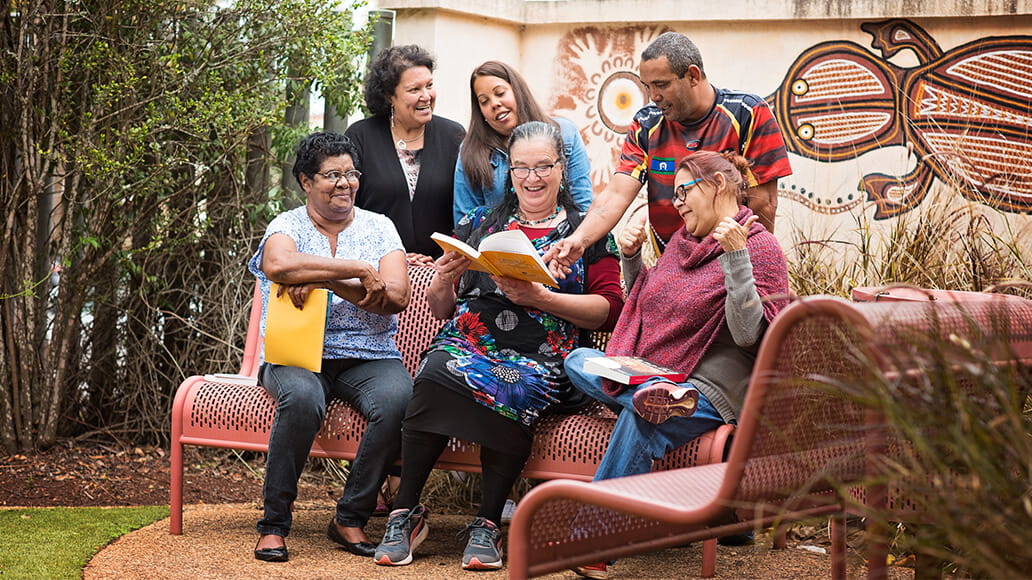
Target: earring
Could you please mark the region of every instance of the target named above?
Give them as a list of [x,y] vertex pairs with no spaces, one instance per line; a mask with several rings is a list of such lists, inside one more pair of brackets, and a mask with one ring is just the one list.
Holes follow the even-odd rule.
[[392,131],[395,127],[395,124],[394,107],[392,103],[390,110],[390,124]]

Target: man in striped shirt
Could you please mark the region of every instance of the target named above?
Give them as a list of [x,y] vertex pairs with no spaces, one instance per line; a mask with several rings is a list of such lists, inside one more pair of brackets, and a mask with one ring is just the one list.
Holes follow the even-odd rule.
[[657,38],[642,52],[639,74],[652,102],[637,113],[628,130],[616,171],[605,189],[596,195],[585,219],[573,235],[555,245],[544,258],[552,261],[553,273],[563,276],[562,267],[578,258],[586,247],[613,229],[642,186],[647,185],[651,237],[659,250],[683,222],[671,204],[675,168],[681,158],[698,150],[735,151],[753,162],[746,197],[747,203],[767,229],[773,233],[777,201],[777,179],[791,174],[787,151],[779,128],[767,104],[761,97],[744,92],[714,88],[707,79],[699,50],[687,36],[668,31]]

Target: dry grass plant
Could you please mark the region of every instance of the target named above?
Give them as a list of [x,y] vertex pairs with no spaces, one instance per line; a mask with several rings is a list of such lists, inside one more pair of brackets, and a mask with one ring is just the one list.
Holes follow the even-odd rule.
[[890,434],[887,454],[880,463],[884,477],[869,483],[886,483],[891,507],[883,512],[862,504],[855,507],[866,516],[868,526],[888,531],[892,552],[914,555],[943,563],[943,572],[974,578],[1024,578],[1032,568],[1032,553],[1026,548],[1032,541],[1032,404],[1032,366],[993,364],[999,353],[1009,351],[1010,334],[1026,330],[1011,327],[999,316],[987,331],[972,326],[961,339],[958,333],[910,332],[895,339],[909,348],[892,350],[891,368],[908,368],[918,371],[891,377],[879,372],[862,381],[828,382],[828,387],[881,413],[885,425],[875,427]]
[[[790,233],[791,245],[787,249],[791,286],[797,295],[829,294],[847,297],[854,287],[899,284],[954,290],[979,291],[1008,287],[1010,282],[1032,280],[1032,252],[1027,233],[1013,224],[1021,217],[1009,216],[988,206],[964,201],[955,191],[947,187],[934,190],[922,204],[887,223],[872,224],[866,212],[854,216],[855,229],[844,234],[816,236],[797,227]],[[1031,296],[1019,286],[1009,292]]]

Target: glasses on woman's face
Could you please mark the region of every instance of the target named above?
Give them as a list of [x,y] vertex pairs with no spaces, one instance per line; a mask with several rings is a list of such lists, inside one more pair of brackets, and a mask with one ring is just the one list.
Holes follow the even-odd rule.
[[678,185],[674,188],[673,202],[684,202],[691,187],[702,181],[701,177]]
[[540,178],[548,177],[556,163],[551,164],[541,165],[532,168],[528,167],[511,167],[510,170],[514,178],[520,179],[522,180],[528,178],[531,172],[532,172]]
[[343,172],[333,171],[322,173],[324,172],[317,172],[316,174],[321,176],[330,181],[336,186],[341,180],[345,180],[350,183],[357,183],[363,174],[360,171],[353,169]]

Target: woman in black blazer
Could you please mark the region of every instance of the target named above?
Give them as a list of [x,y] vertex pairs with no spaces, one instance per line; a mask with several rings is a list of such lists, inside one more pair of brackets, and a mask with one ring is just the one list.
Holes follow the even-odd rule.
[[433,114],[436,96],[433,80],[434,58],[417,44],[386,48],[375,58],[367,78],[364,92],[366,104],[371,116],[352,125],[346,132],[359,149],[359,166],[364,176],[355,203],[364,209],[384,214],[393,220],[408,254],[409,263],[429,263],[442,252],[430,238],[432,232],[451,233],[453,226],[452,210],[454,170],[460,144],[466,132],[460,124]]

